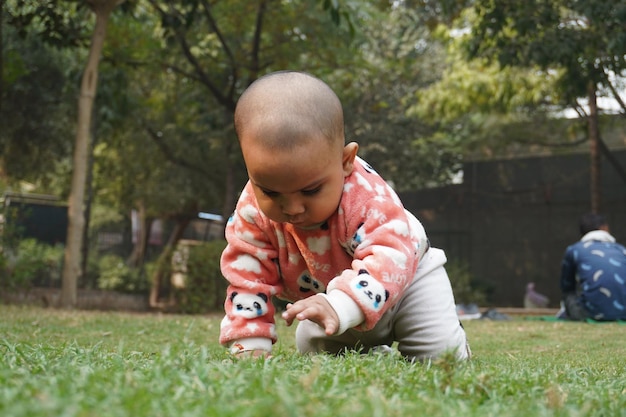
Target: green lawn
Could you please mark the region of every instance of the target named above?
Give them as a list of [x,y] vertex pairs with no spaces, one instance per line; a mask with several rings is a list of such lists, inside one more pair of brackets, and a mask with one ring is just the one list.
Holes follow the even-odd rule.
[[280,339],[274,359],[233,361],[217,343],[221,316],[212,317],[65,311],[0,305],[0,417],[41,416],[238,416],[333,416],[465,416],[626,416],[626,325],[552,322],[520,319],[497,322],[477,320],[465,322],[474,354],[472,361],[464,364],[442,361],[430,364],[407,364],[396,355],[349,355],[339,358],[323,355],[303,357],[294,352],[293,329],[279,326]]

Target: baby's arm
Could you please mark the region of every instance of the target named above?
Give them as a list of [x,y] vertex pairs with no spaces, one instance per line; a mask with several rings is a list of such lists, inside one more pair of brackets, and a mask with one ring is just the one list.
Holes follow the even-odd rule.
[[271,298],[282,290],[276,265],[273,260],[277,258],[276,246],[268,237],[260,211],[254,204],[255,200],[247,185],[234,213],[227,223],[225,234],[228,244],[222,254],[220,265],[222,273],[230,283],[225,304],[225,315],[220,327],[220,343],[228,348],[230,352],[238,356],[268,356],[277,337],[275,330],[274,309]]

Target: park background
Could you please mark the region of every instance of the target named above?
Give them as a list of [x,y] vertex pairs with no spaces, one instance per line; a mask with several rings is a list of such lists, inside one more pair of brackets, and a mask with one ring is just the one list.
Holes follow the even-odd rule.
[[597,211],[606,214],[616,239],[626,242],[626,135],[624,99],[626,5],[620,0],[555,1],[330,1],[84,0],[43,0],[35,2],[2,1],[0,80],[0,183],[4,198],[3,240],[0,279],[2,299],[71,307],[147,308],[164,311],[201,312],[220,308],[224,285],[217,268],[222,222],[229,214],[246,177],[232,125],[232,114],[237,98],[248,84],[268,72],[283,69],[305,70],[323,79],[336,91],[344,105],[347,139],[359,142],[361,154],[396,188],[408,208],[422,220],[433,244],[446,250],[457,301],[499,306],[521,307],[526,284],[532,281],[558,308],[560,259],[567,245],[578,239],[577,222],[582,212]]

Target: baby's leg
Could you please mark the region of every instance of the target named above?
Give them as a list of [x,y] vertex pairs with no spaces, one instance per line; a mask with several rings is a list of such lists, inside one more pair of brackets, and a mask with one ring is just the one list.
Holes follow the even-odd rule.
[[300,353],[319,353],[323,352],[327,353],[336,354],[342,353],[347,349],[359,349],[361,345],[360,341],[354,337],[350,330],[340,335],[329,336],[325,334],[324,329],[310,320],[306,320],[299,323],[296,330],[296,345]]
[[424,256],[421,261],[414,281],[396,305],[387,311],[372,330],[364,332],[351,329],[340,335],[327,336],[322,328],[313,322],[307,320],[299,323],[296,332],[296,346],[301,353],[317,353],[324,352],[334,354],[340,353],[348,349],[366,352],[380,345],[391,345],[395,339],[398,343],[398,349],[406,358],[422,360],[439,356],[448,351],[453,351],[459,359],[469,358],[470,353],[465,334],[457,315],[455,302],[450,282],[444,267],[446,260],[444,252],[432,247]]
[[422,360],[436,357],[446,352],[452,352],[460,359],[465,359],[471,356],[465,333],[457,316],[455,302],[450,282],[444,266],[446,259],[444,252],[439,249],[431,248],[420,262],[414,281],[398,303],[393,309],[394,315],[393,324],[394,338],[398,343],[398,348],[402,355],[410,359]]

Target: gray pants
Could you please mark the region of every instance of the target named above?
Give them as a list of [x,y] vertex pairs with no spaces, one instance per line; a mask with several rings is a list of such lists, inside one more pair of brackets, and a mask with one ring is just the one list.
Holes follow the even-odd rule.
[[452,352],[460,359],[469,358],[470,352],[465,333],[458,318],[453,293],[447,273],[444,267],[446,260],[445,253],[441,249],[431,248],[420,262],[413,282],[399,301],[385,313],[373,329],[364,332],[351,329],[340,335],[327,336],[321,327],[308,320],[300,322],[296,331],[296,344],[300,352],[305,353],[327,352],[336,354],[349,349],[368,351],[380,345],[391,346],[393,342],[398,342],[398,349],[403,356],[410,360],[422,360],[435,358],[446,352]]
[[584,321],[591,316],[582,304],[579,297],[576,293],[569,293],[564,296],[563,300],[567,316],[571,320],[580,321]]

